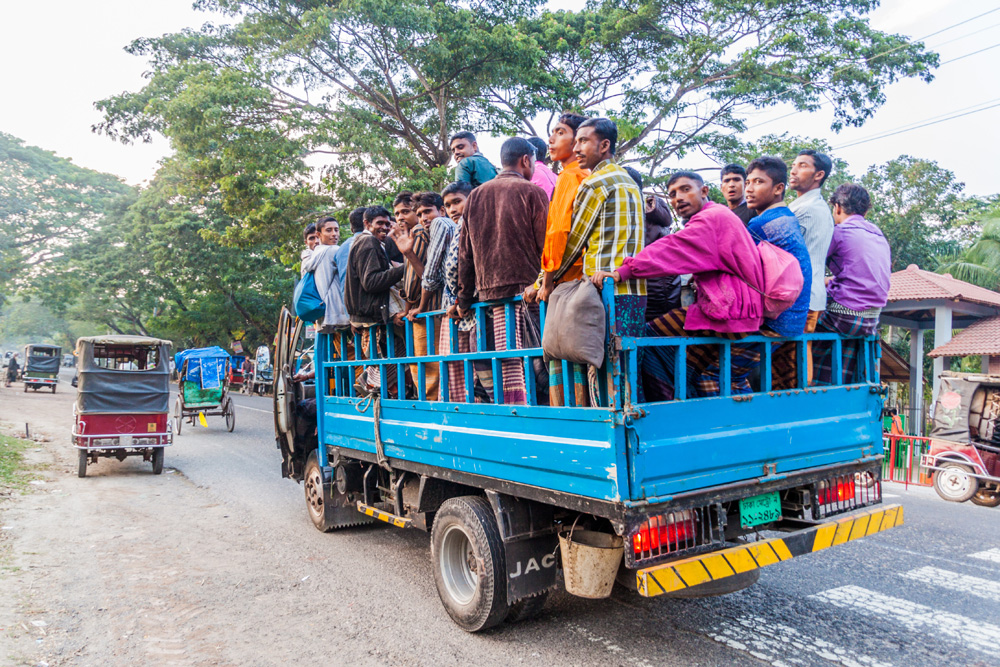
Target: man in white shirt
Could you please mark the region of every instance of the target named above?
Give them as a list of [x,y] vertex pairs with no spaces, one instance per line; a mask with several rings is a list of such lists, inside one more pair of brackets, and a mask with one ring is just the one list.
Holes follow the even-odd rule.
[[[830,209],[822,194],[822,186],[832,171],[832,160],[826,155],[811,149],[801,150],[792,165],[789,180],[789,187],[797,192],[797,198],[788,206],[796,216],[809,255],[812,268],[812,280],[808,315],[804,333],[814,333],[820,315],[826,308],[827,297],[824,276],[827,255],[834,231],[834,220]],[[813,373],[812,352],[809,344],[807,380],[812,381]]]

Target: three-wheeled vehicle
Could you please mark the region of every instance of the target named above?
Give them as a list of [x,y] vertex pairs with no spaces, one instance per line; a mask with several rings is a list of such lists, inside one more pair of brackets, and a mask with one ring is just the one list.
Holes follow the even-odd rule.
[[79,450],[79,477],[85,477],[88,463],[96,463],[99,457],[116,458],[121,461],[130,456],[141,456],[152,463],[154,474],[160,474],[163,468],[164,448],[172,444],[171,424],[169,418],[169,376],[168,361],[171,342],[149,337],[110,335],[80,338],[77,342],[78,391],[74,409],[73,445]]
[[58,383],[58,377],[62,355],[60,346],[41,344],[29,344],[24,348],[25,364],[22,374],[25,393],[29,388],[35,391],[44,387],[50,387],[54,394]]
[[207,348],[199,348],[184,350],[175,355],[175,365],[179,374],[179,390],[174,409],[174,428],[179,436],[184,420],[192,425],[199,415],[224,417],[228,431],[233,432],[235,425],[235,408],[229,392],[229,381],[231,366],[230,355],[219,346]]
[[246,360],[246,355],[231,355],[230,360],[231,371],[230,372],[230,386],[236,388],[241,391],[246,380],[243,368]]
[[922,458],[922,465],[933,472],[933,485],[939,496],[948,501],[961,502],[971,500],[974,504],[991,507],[1000,506],[1000,376],[952,372],[946,372],[941,375],[939,395],[935,406],[930,449]]
[[250,382],[250,393],[264,395],[271,392],[274,376],[274,368],[271,360],[270,349],[263,345],[258,347],[256,351],[254,364]]

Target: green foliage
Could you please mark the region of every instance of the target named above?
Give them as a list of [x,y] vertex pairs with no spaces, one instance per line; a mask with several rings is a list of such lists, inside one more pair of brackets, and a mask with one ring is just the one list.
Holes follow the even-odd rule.
[[993,290],[1000,290],[1000,218],[994,218],[983,222],[980,237],[960,255],[944,262],[938,269],[938,273],[949,273],[954,277]]
[[[202,0],[196,6],[232,17],[232,24],[135,41],[129,50],[150,60],[149,82],[143,89],[99,102],[106,117],[99,130],[124,141],[144,140],[161,131],[187,161],[186,187],[203,194],[218,194],[225,213],[241,222],[222,237],[230,243],[274,241],[286,237],[290,222],[326,206],[345,211],[358,204],[383,201],[402,188],[439,188],[448,180],[448,138],[456,129],[546,135],[536,119],[569,109],[610,116],[619,123],[623,159],[642,162],[654,180],[665,160],[699,151],[711,153],[734,147],[746,110],[784,103],[809,111],[830,100],[834,107],[834,128],[863,123],[882,103],[884,86],[902,77],[930,78],[938,57],[901,36],[873,31],[865,17],[875,6],[871,0],[781,0],[766,3],[726,0],[595,0],[578,11],[540,11],[541,0],[517,3],[495,0],[470,5],[454,0],[360,0],[349,2]],[[328,199],[315,193],[307,175],[318,159],[327,161],[321,169]]]
[[74,349],[76,339],[81,336],[101,334],[103,329],[89,320],[78,320],[55,312],[37,300],[30,301],[16,298],[9,300],[0,310],[0,349],[16,351],[28,343],[48,343],[61,346],[67,354]]
[[861,183],[871,195],[872,209],[866,217],[881,228],[892,248],[892,270],[898,271],[912,264],[931,270],[938,265],[935,257],[957,252],[958,243],[949,236],[949,229],[960,221],[962,210],[961,193],[964,185],[956,179],[953,173],[934,162],[904,155],[885,163],[873,167],[861,178]]
[[[775,156],[784,160],[791,171],[791,165],[802,149],[812,149],[830,156],[833,162],[833,168],[822,188],[827,197],[841,184],[855,181],[855,177],[850,172],[846,161],[836,156],[828,142],[820,139],[796,136],[783,133],[779,135],[770,134],[754,142],[738,142],[716,153],[722,164],[734,163],[746,166],[755,158],[763,156]],[[794,192],[789,189],[786,193],[786,198],[789,202],[795,198]]]
[[69,243],[82,238],[98,226],[103,216],[122,197],[133,190],[116,177],[76,166],[71,161],[39,148],[25,145],[21,140],[0,132],[0,304],[29,269],[59,254]]

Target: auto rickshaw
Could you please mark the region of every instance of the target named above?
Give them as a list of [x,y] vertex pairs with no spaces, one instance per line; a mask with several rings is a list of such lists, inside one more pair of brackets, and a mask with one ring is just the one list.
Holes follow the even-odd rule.
[[231,369],[230,356],[224,349],[217,347],[184,350],[176,354],[174,360],[179,376],[179,390],[174,409],[174,426],[176,433],[180,436],[184,420],[191,424],[200,416],[224,416],[228,432],[233,432],[235,425],[235,407],[228,392]]
[[257,348],[255,355],[255,360],[250,385],[250,393],[264,395],[271,392],[274,378],[274,369],[271,359],[270,351],[267,346],[263,345]]
[[991,507],[1000,506],[1000,376],[967,373],[945,372],[940,376],[940,387],[935,407],[930,449],[922,458],[923,467],[933,472],[933,487],[941,498],[955,503],[971,500],[974,504]]
[[170,341],[147,337],[110,335],[79,338],[77,342],[78,393],[74,407],[73,445],[79,450],[78,477],[85,477],[88,463],[96,463],[99,457],[116,458],[121,461],[130,456],[139,456],[152,464],[154,475],[163,473],[164,448],[172,444],[172,426],[169,416],[169,365]]
[[243,368],[246,360],[246,355],[238,354],[240,355],[230,355],[230,363],[231,367],[230,378],[230,383],[231,387],[238,388],[241,392],[246,379]]
[[62,355],[60,346],[41,344],[30,344],[24,347],[25,364],[22,374],[25,393],[29,388],[35,391],[44,387],[49,387],[55,394],[58,381],[58,377]]

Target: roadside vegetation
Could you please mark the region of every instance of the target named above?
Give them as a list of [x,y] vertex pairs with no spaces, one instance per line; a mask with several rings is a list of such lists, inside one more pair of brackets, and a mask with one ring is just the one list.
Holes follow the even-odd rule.
[[30,441],[0,434],[0,501],[18,491],[22,491],[27,488],[28,483],[32,478],[27,470],[24,454],[28,447],[35,444]]

